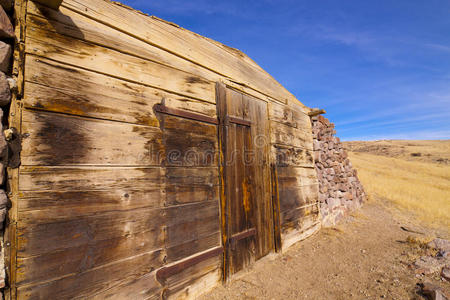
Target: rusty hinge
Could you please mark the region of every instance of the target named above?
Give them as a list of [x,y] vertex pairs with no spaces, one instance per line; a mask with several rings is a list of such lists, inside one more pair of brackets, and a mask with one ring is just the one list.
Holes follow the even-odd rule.
[[233,234],[229,239],[231,245],[231,249],[234,250],[235,250],[237,242],[243,239],[256,235],[256,228],[251,228],[249,229],[236,234]]
[[216,125],[220,124],[219,123],[218,119],[191,112],[173,108],[170,108],[162,104],[156,104],[153,109],[157,112],[171,115],[175,116],[189,119],[208,123]]
[[226,123],[232,123],[249,127],[251,127],[252,123],[251,121],[242,119],[240,118],[229,116],[228,116],[226,120]]

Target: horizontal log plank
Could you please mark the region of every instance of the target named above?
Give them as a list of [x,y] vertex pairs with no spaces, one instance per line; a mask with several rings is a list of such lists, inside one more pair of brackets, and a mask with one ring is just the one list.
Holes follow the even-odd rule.
[[[37,220],[41,220],[46,218],[53,210],[55,216],[62,219],[72,217],[84,216],[102,212],[127,210],[139,208],[156,208],[164,206],[165,200],[165,194],[164,185],[157,187],[151,187],[140,190],[135,190],[131,185],[129,189],[117,189],[93,191],[85,191],[81,190],[73,191],[27,191],[19,193],[18,208],[19,214],[22,212],[34,211]],[[205,198],[189,196],[191,198],[203,199]]]
[[277,167],[293,167],[314,168],[314,162],[313,151],[308,149],[296,147],[277,144],[273,144],[271,152],[272,157],[272,161],[276,162]]
[[280,212],[282,213],[294,210],[305,205],[313,204],[318,202],[318,185],[305,186],[299,187],[293,186],[280,182],[279,185]]
[[220,246],[221,242],[220,243],[221,237],[219,230],[218,232],[214,232],[204,237],[197,239],[189,241],[184,242],[184,243],[173,246],[166,248],[167,256],[167,261],[168,263],[177,261],[200,252],[206,251],[208,249],[215,247]]
[[124,278],[130,278],[132,277],[137,279],[153,271],[161,266],[163,262],[164,252],[160,250],[147,253],[110,264],[91,270],[52,281],[33,286],[19,286],[17,292],[17,297],[21,299],[52,299],[57,295],[59,299],[87,298],[108,290],[122,283]]
[[211,249],[200,254],[195,255],[188,258],[180,262],[176,262],[169,266],[166,266],[158,270],[156,276],[160,282],[165,282],[170,277],[178,274],[182,272],[186,269],[190,268],[199,264],[212,258],[216,258],[223,253],[223,247],[217,247],[212,249]]
[[271,144],[277,144],[299,148],[302,148],[313,151],[313,140],[312,133],[301,129],[291,127],[275,121],[270,121]]
[[217,118],[216,114],[217,110],[216,105],[208,102],[200,101],[195,99],[184,97],[179,96],[174,94],[166,94],[164,97],[165,105],[172,108],[179,109],[186,111],[192,112],[196,114],[200,114],[212,118]]
[[200,297],[205,294],[205,291],[209,291],[218,285],[221,281],[221,272],[220,267],[216,267],[212,266],[211,268],[204,268],[202,272],[197,272],[197,276],[191,277],[187,277],[190,275],[185,275],[186,279],[181,284],[170,287],[164,291],[164,297],[167,297],[175,299],[190,299],[188,298],[196,299]]
[[309,221],[303,224],[302,228],[297,229],[295,228],[291,228],[285,231],[282,235],[283,246],[283,250],[287,249],[294,244],[309,237],[320,230],[321,226],[321,222],[317,219],[313,219],[315,218],[307,220]]
[[[166,297],[178,299],[185,299],[190,297],[194,297],[202,290],[209,288],[218,284],[220,279],[220,268],[222,253],[213,249],[215,255],[194,265],[183,269],[179,272],[167,277],[165,281],[168,288],[165,294]],[[198,291],[196,286],[199,284],[203,288]]]
[[117,212],[126,212],[131,210],[159,208],[164,206],[165,202],[165,193],[163,186],[155,190],[129,191],[118,190],[106,191],[88,191],[66,192],[55,191],[49,192],[22,192],[18,200],[19,211],[18,216],[22,224],[42,224],[59,222],[97,215],[104,213]]
[[319,210],[317,204],[308,205],[294,209],[289,210],[281,214],[282,234],[284,234],[290,230],[295,229],[305,229],[311,223],[317,222],[319,219]]
[[293,127],[298,129],[302,129],[305,131],[309,131],[311,128],[311,122],[309,116],[302,111],[295,109],[291,108],[290,106],[274,102],[270,102],[268,109],[269,120],[272,120],[283,124],[287,126]]
[[113,299],[136,299],[157,300],[161,299],[162,287],[156,278],[156,271],[154,271],[137,278],[133,277],[125,279],[121,284],[114,287],[105,291],[99,293],[92,297],[92,298],[96,300]]
[[[214,200],[209,202],[201,203],[194,203],[185,205],[181,205],[173,206],[165,208],[166,222],[165,226],[170,227],[195,222],[200,223],[202,219],[214,218],[214,216],[218,216],[219,210],[218,206],[218,202]],[[195,225],[200,227],[200,224]]]
[[216,213],[209,215],[199,217],[189,222],[189,221],[182,224],[178,224],[172,225],[167,227],[166,246],[169,247],[173,247],[173,250],[176,250],[176,246],[181,245],[195,241],[199,241],[213,234],[217,234],[219,231],[218,210],[217,208]]
[[178,205],[191,203],[198,202],[206,202],[215,200],[219,202],[219,186],[217,185],[203,184],[205,185],[191,185],[187,184],[185,185],[173,184],[169,184],[166,188],[166,205]]
[[166,167],[165,170],[165,176],[167,183],[168,187],[176,185],[181,185],[202,186],[206,185],[213,186],[219,185],[219,181],[218,168],[214,167],[200,167],[196,168],[175,167]]
[[[165,170],[158,167],[154,168],[142,167],[28,167],[22,166],[19,171],[20,180],[19,187],[19,191],[77,191],[82,190],[86,191],[95,190],[105,190],[118,189],[116,190],[140,189],[144,190],[148,188],[155,187],[161,188],[165,175]],[[203,178],[201,175],[197,178]]]
[[165,157],[162,142],[162,131],[158,128],[92,119],[81,118],[58,114],[24,110],[22,118],[22,133],[29,137],[23,139],[21,157],[22,165],[139,165],[158,166]]
[[97,268],[116,261],[143,254],[162,247],[164,242],[162,233],[155,232],[151,230],[123,237],[96,241],[92,240],[88,244],[25,258],[19,256],[17,260],[18,265],[16,281],[18,285],[33,284],[45,281],[51,281],[66,276],[81,273],[93,268]]
[[289,182],[293,186],[297,186],[318,185],[317,173],[314,168],[292,167],[291,166],[283,167],[278,166],[277,168],[278,180],[279,182],[288,184]]
[[[18,239],[17,243],[18,257],[27,257],[85,245],[93,244],[97,242],[116,238],[129,236],[141,232],[152,232],[156,240],[162,236],[165,219],[165,211],[162,209],[137,209],[124,212],[110,212],[102,214],[49,223],[36,224],[32,224],[21,222],[17,230]],[[183,224],[183,219],[178,221]]]
[[165,201],[164,192],[160,189],[156,191],[131,191],[114,193],[114,191],[76,192],[26,193],[25,198],[18,198],[19,208],[18,217],[22,226],[27,226],[60,222],[107,213],[116,212],[125,214],[131,210],[157,208],[163,206]]

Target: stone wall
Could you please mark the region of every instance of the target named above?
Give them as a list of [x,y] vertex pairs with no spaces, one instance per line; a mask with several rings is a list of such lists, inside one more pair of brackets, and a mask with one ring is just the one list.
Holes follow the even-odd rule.
[[334,128],[334,124],[329,122],[329,120],[320,115],[311,117],[313,131],[315,164],[319,182],[319,196],[321,217],[323,226],[327,227],[336,225],[343,216],[360,207],[366,198],[364,190],[357,176],[357,172],[353,167],[339,138],[335,136],[336,132]]
[[6,275],[4,261],[5,254],[3,237],[5,225],[5,220],[7,216],[8,197],[6,191],[6,168],[8,164],[8,159],[11,155],[8,139],[12,139],[14,135],[12,130],[8,128],[8,116],[12,95],[16,90],[16,80],[12,78],[12,57],[14,45],[16,43],[12,19],[13,19],[14,2],[11,0],[0,0],[0,121],[0,210],[0,245],[1,249],[0,256],[0,291],[6,286]]

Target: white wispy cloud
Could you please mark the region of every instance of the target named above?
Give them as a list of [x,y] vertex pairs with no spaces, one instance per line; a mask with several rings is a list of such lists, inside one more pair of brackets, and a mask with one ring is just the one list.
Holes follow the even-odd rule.
[[450,46],[443,45],[434,43],[427,43],[423,45],[425,46],[432,49],[446,52],[450,53]]
[[366,47],[375,43],[377,43],[377,39],[372,36],[369,33],[361,31],[349,31],[339,30],[333,27],[325,26],[324,25],[316,27],[320,30],[315,31],[314,34],[316,38],[333,41],[346,45],[351,46],[362,47]]

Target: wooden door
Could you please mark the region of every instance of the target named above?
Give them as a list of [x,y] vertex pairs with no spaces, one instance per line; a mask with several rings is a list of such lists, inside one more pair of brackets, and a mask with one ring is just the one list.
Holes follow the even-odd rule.
[[220,123],[221,161],[221,184],[222,188],[221,201],[223,244],[225,249],[224,262],[224,279],[245,268],[254,261],[266,255],[274,249],[271,185],[269,162],[269,154],[267,110],[267,103],[243,94],[219,84],[217,91],[218,114]]

